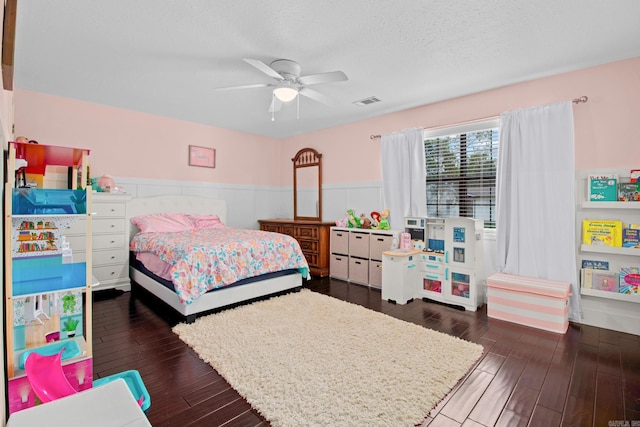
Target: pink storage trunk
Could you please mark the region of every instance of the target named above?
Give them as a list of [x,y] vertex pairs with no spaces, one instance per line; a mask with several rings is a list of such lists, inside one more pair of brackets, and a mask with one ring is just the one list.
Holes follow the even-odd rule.
[[570,295],[570,283],[501,273],[495,273],[486,279],[487,285],[487,315],[491,318],[499,319],[558,333],[566,333],[568,326],[568,314],[569,310],[568,299]]

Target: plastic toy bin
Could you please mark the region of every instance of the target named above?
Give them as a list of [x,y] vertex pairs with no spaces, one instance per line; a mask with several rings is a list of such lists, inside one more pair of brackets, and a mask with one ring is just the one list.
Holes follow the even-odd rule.
[[487,287],[487,316],[557,333],[566,333],[568,326],[568,314],[569,310],[568,301],[570,294],[570,284],[565,282],[501,273],[495,273],[486,279]]
[[84,287],[86,282],[86,263],[75,263],[63,264],[61,255],[54,255],[50,256],[46,256],[19,258],[12,259],[13,285],[13,295],[18,296],[31,294],[52,292],[69,289]]
[[120,378],[124,379],[128,387],[134,398],[138,401],[142,398],[141,408],[143,411],[147,411],[151,404],[150,396],[138,371],[136,370],[130,370],[111,375],[103,378],[97,379],[93,381],[93,388],[98,387]]
[[38,215],[51,214],[55,215],[66,214],[86,214],[86,192],[82,190],[59,189],[13,188],[12,215]]

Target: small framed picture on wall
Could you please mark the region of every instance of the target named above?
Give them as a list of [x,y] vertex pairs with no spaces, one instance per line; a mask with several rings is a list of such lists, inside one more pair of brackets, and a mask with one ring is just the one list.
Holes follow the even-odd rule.
[[215,168],[215,149],[204,147],[199,146],[189,145],[189,166],[205,167],[210,168]]

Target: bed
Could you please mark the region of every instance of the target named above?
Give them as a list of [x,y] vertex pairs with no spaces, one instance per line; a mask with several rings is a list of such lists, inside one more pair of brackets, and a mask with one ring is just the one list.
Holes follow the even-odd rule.
[[[131,256],[130,269],[130,277],[133,282],[157,297],[182,316],[189,323],[193,322],[197,315],[245,302],[301,289],[304,269],[294,269],[274,277],[270,276],[260,276],[245,284],[226,286],[208,292],[186,304],[181,299],[175,291],[162,284],[160,279],[153,275],[149,275],[145,268],[136,264],[134,256]],[[130,242],[138,233],[140,228],[131,222],[131,218],[152,214],[181,212],[180,213],[196,215],[198,214],[217,215],[222,223],[227,224],[227,207],[225,201],[194,196],[176,195],[165,195],[132,199],[127,205],[127,218],[128,234]]]

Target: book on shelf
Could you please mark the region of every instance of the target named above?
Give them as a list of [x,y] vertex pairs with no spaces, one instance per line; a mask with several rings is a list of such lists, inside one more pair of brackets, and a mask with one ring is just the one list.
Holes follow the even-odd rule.
[[618,201],[630,202],[634,202],[639,201],[640,194],[638,191],[638,182],[618,182]]
[[623,294],[632,294],[639,295],[640,277],[640,267],[626,267],[620,269],[619,286],[619,292]]
[[582,223],[582,244],[618,247],[622,247],[622,221],[618,220],[597,220],[585,219]]
[[619,292],[619,274],[615,272],[606,271],[598,270],[592,270],[592,289],[611,292]]
[[622,247],[633,248],[640,246],[640,229],[624,228],[622,231]]
[[588,191],[588,201],[617,201],[617,186],[618,178],[616,174],[606,174],[604,175],[588,175],[587,179]]
[[606,270],[602,270],[587,268],[581,268],[581,286],[582,288],[613,292],[619,292],[619,279],[620,275],[619,273]]
[[607,261],[593,260],[582,260],[582,269],[589,268],[587,269],[605,270],[609,270],[609,262]]

